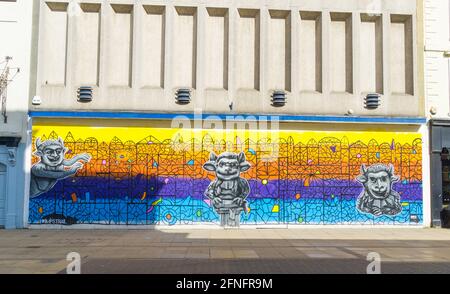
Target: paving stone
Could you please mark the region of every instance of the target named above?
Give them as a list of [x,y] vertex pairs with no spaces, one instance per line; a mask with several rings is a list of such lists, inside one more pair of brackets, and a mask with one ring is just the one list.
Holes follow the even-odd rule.
[[321,228],[270,229],[261,230],[185,229],[151,230],[26,230],[8,231],[0,230],[0,273],[44,273],[65,272],[67,252],[78,252],[82,257],[83,273],[271,273],[365,273],[368,264],[367,253],[378,252],[382,259],[382,273],[450,273],[450,230],[440,229],[415,229]]

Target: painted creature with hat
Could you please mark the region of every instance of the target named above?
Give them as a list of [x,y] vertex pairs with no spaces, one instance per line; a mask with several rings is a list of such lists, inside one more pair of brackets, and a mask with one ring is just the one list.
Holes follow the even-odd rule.
[[35,144],[36,150],[35,155],[39,157],[40,159],[31,169],[30,197],[33,198],[49,191],[56,185],[57,181],[67,178],[76,174],[78,170],[82,168],[84,164],[90,161],[91,157],[88,153],[77,155],[70,159],[65,159],[65,156],[68,149],[65,147],[62,139],[41,141],[38,137]]
[[211,200],[214,208],[220,216],[221,222],[221,226],[231,226],[235,227],[239,226],[240,218],[240,213],[243,211],[247,212],[248,208],[246,199],[250,192],[250,187],[248,181],[241,177],[241,173],[245,172],[250,169],[251,165],[246,160],[244,152],[238,154],[230,152],[224,152],[218,156],[212,152],[209,161],[204,164],[203,168],[207,171],[215,173],[216,179],[210,184],[205,192],[205,196]]

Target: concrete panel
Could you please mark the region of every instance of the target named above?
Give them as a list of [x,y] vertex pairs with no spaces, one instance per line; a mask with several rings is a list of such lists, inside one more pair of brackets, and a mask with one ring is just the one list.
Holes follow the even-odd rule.
[[267,66],[270,70],[266,71],[267,89],[272,90],[280,89],[290,91],[291,89],[291,28],[290,13],[289,11],[275,10],[269,10],[270,16],[268,23],[267,46]]
[[61,3],[47,2],[43,7],[43,29],[45,33],[43,37],[41,51],[43,56],[41,62],[46,65],[43,66],[42,81],[43,85],[64,85],[66,81],[67,49],[67,27],[68,23],[67,8],[67,3]]
[[239,9],[239,18],[237,26],[236,46],[237,50],[236,55],[236,65],[235,69],[236,73],[236,85],[237,89],[252,89],[259,90],[260,84],[260,15],[258,10]]
[[[421,67],[413,53],[417,51],[416,42],[403,42],[415,48],[405,47],[405,56],[409,56],[412,62],[403,62],[403,81],[398,78],[398,74],[391,74],[391,60],[400,61],[390,52],[398,47],[390,41],[400,41],[391,31],[392,24],[404,23],[411,40],[415,39],[420,24],[416,16],[416,4],[410,0],[374,0],[272,1],[242,0],[224,2],[213,0],[206,3],[188,0],[165,3],[156,0],[138,1],[122,0],[115,11],[108,2],[101,10],[99,87],[94,87],[95,99],[89,103],[80,103],[76,101],[77,65],[83,65],[75,52],[84,46],[77,41],[76,26],[83,14],[70,15],[68,26],[68,58],[66,85],[37,87],[37,94],[43,97],[41,106],[32,106],[33,110],[64,110],[178,112],[190,111],[197,107],[211,113],[274,113],[344,115],[352,108],[354,115],[421,116],[423,108],[420,92],[414,90],[419,81],[416,70]],[[382,92],[382,105],[376,110],[365,110],[361,92]],[[269,101],[272,88],[288,89],[288,106],[274,108]],[[174,104],[174,92],[177,87],[193,87],[192,103],[185,105]],[[39,84],[44,84],[44,70],[48,70],[41,50],[38,77]],[[382,30],[377,28],[377,21],[360,16],[374,12],[382,14]],[[40,45],[48,33],[41,15]],[[95,76],[95,69],[78,76],[88,82]],[[391,81],[402,84],[402,89],[391,89]],[[93,54],[96,48],[89,48],[88,54]],[[42,0],[41,6],[49,7]],[[111,25],[116,21],[118,29]],[[50,72],[59,78],[64,76]]]
[[300,87],[302,92],[322,92],[322,20],[320,12],[301,12],[300,15],[301,20],[300,29],[300,69],[299,67],[300,75]]
[[173,22],[173,29],[176,35],[173,40],[172,55],[173,58],[172,63],[172,82],[174,87],[185,87],[196,88],[196,74],[197,70],[196,66],[197,54],[197,8],[191,7],[175,7],[176,11]]
[[108,74],[107,72],[109,86],[120,86],[131,87],[132,74],[133,26],[133,5],[118,5],[114,4],[107,9],[112,9],[109,20],[109,24],[106,29],[108,32],[108,46],[107,54]]
[[77,18],[76,31],[76,37],[77,42],[75,42],[76,49],[76,58],[77,62],[75,64],[76,79],[75,84],[80,86],[85,85],[98,86],[99,80],[99,70],[100,36],[100,12],[101,6],[98,4],[80,4],[81,12]]
[[360,75],[361,91],[364,93],[383,93],[383,48],[382,21],[381,16],[373,16],[362,13],[361,18],[360,37],[361,35],[360,46]]
[[20,8],[17,2],[18,1],[0,1],[0,21],[3,22],[15,22],[17,21],[17,17],[19,14]]
[[140,70],[139,75],[141,87],[158,88],[164,88],[164,72],[165,50],[165,6],[151,6],[145,5],[144,8],[145,12],[141,20],[141,35],[139,36],[141,43],[140,50]]
[[391,89],[392,93],[414,95],[414,78],[413,67],[412,20],[410,16],[398,15],[391,15],[391,26],[390,30],[391,38],[390,50],[391,62]]
[[345,13],[331,13],[330,40],[330,49],[331,57],[330,64],[331,86],[331,91],[339,93],[345,92],[352,93],[353,91],[353,79],[352,44],[352,23],[351,14]]
[[205,47],[205,51],[206,55],[204,60],[205,64],[205,87],[209,89],[228,89],[228,72],[229,26],[228,11],[227,9],[207,8],[208,14],[206,20]]

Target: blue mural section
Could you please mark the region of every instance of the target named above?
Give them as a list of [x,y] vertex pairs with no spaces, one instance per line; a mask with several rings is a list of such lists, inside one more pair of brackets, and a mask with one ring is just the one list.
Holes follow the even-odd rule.
[[[209,179],[186,179],[178,177],[149,177],[141,175],[134,177],[123,178],[79,177],[69,178],[59,181],[52,190],[40,196],[30,199],[29,224],[52,224],[71,225],[75,224],[142,225],[209,224],[219,224],[219,217],[204,193],[210,183]],[[393,184],[393,189],[399,193],[402,207],[401,212],[394,216],[376,216],[360,212],[356,208],[356,200],[364,189],[358,181],[332,180],[315,180],[307,185],[301,180],[249,180],[251,191],[248,200],[249,211],[241,214],[240,225],[279,224],[366,224],[421,225],[423,221],[422,204],[422,182],[401,181]]]

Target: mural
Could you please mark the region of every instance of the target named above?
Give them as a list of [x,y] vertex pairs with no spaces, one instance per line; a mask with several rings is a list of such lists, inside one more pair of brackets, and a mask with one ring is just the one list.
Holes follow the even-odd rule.
[[248,208],[246,199],[250,192],[250,187],[247,180],[240,177],[240,173],[248,170],[252,166],[246,160],[244,152],[237,154],[229,152],[225,152],[218,156],[211,152],[210,159],[203,167],[205,170],[215,172],[216,178],[208,187],[205,194],[212,202],[214,208],[220,216],[221,226],[239,226],[240,222],[240,215],[242,211],[248,212]]
[[357,200],[357,207],[359,211],[377,216],[384,215],[397,215],[401,212],[402,208],[400,201],[400,195],[392,189],[393,183],[397,182],[400,179],[394,175],[394,170],[392,165],[387,166],[382,164],[375,164],[366,169],[364,163],[361,168],[362,175],[356,179],[364,185],[364,190]]
[[279,224],[365,224],[422,225],[422,140],[418,133],[368,132],[277,131],[278,139],[242,137],[236,133],[232,142],[221,139],[219,131],[203,131],[194,138],[188,138],[175,129],[140,127],[95,127],[34,124],[33,129],[33,178],[29,209],[29,224],[80,224],[153,225],[212,224],[225,226]]
[[77,155],[68,161],[64,158],[67,151],[61,138],[57,140],[47,140],[43,142],[38,138],[35,143],[35,147],[36,151],[34,155],[40,158],[39,162],[35,163],[31,169],[31,176],[30,197],[33,198],[51,190],[55,185],[57,181],[75,175],[80,168],[84,167],[82,162],[86,163],[90,160],[90,156],[87,154]]

